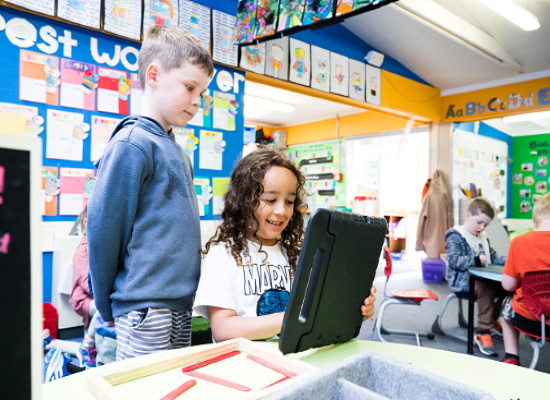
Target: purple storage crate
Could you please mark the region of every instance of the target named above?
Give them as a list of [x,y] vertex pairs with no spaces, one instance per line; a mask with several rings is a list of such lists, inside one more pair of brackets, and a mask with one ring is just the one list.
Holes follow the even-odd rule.
[[421,260],[423,280],[426,283],[436,283],[441,284],[443,280],[446,268],[446,264],[444,260],[440,258],[426,258]]

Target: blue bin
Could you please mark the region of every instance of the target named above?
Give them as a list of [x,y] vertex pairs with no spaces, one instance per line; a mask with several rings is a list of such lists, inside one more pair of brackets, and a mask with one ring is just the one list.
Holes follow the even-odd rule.
[[436,283],[441,284],[443,280],[446,268],[446,264],[444,260],[440,258],[426,258],[421,260],[423,280],[426,283]]

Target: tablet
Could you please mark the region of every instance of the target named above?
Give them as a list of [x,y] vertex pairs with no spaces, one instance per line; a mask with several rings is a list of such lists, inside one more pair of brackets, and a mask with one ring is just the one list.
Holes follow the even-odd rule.
[[280,335],[279,348],[283,354],[299,352],[314,348],[348,341],[358,335],[362,324],[361,306],[369,295],[379,261],[387,229],[386,219],[363,216],[324,209],[320,209],[310,218],[306,231]]

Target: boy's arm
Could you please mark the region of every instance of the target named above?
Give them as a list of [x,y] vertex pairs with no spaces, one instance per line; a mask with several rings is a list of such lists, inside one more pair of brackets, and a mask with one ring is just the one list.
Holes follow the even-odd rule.
[[476,265],[475,259],[470,250],[470,255],[467,255],[464,246],[464,240],[461,235],[457,232],[458,233],[452,233],[446,237],[447,257],[448,264],[449,268],[459,271],[467,271],[467,268],[471,267]]
[[518,284],[516,279],[506,274],[503,274],[502,281],[502,286],[504,290],[511,292],[513,292],[518,288]]
[[497,253],[490,245],[490,243],[489,242],[490,254],[492,264],[499,265],[505,265],[507,256],[502,256]]
[[100,162],[98,178],[88,205],[88,234],[89,268],[93,283],[94,296],[97,309],[106,323],[113,320],[110,297],[113,291],[114,283],[118,270],[122,265],[131,233],[137,208],[140,189],[147,172],[147,160],[141,149],[128,142],[119,142],[107,148]]

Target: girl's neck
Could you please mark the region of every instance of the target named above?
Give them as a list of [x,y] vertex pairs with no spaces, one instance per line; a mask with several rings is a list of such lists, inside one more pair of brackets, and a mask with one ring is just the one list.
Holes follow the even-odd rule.
[[[262,239],[261,241],[261,245],[270,247],[271,246],[275,246],[277,243],[277,239]],[[252,235],[247,235],[247,239],[252,242],[259,244],[260,244],[260,239],[257,238]]]

